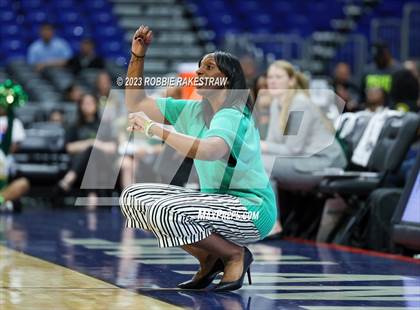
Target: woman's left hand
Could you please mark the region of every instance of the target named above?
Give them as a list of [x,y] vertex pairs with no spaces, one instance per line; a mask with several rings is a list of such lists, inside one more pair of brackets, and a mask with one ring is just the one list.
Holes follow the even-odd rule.
[[129,127],[126,129],[129,131],[144,131],[144,130],[146,123],[151,119],[143,112],[136,112],[134,113],[130,113],[128,117]]

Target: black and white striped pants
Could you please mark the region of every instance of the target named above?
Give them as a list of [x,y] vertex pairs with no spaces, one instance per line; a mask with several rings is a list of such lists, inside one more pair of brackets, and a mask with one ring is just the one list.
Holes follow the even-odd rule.
[[157,238],[160,247],[180,246],[197,242],[215,232],[227,240],[242,245],[260,240],[260,235],[247,210],[236,196],[224,194],[203,193],[195,190],[168,184],[152,183],[137,183],[124,188],[120,198],[120,204],[122,212],[127,219],[126,227],[144,229],[153,232]]

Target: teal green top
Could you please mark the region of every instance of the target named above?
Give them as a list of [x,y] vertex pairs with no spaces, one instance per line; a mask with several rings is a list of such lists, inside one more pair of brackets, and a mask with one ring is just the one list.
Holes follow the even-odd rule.
[[[244,115],[238,108],[223,108],[214,115],[208,129],[204,121],[202,108],[204,103],[194,100],[177,100],[169,97],[156,99],[156,104],[167,120],[173,125],[177,132],[200,138],[204,138],[216,136],[222,138],[230,148],[232,156],[236,159],[236,165],[229,164],[226,160],[207,161],[194,159],[194,164],[198,174],[201,192],[224,193],[236,196],[251,214],[250,215],[260,234],[263,239],[271,230],[277,218],[277,210],[275,196],[262,162],[260,146],[260,137],[252,118],[246,118],[240,123]],[[225,171],[230,172],[232,176],[230,184],[226,191],[221,190],[222,179],[224,179]],[[234,143],[236,137],[240,143]]]

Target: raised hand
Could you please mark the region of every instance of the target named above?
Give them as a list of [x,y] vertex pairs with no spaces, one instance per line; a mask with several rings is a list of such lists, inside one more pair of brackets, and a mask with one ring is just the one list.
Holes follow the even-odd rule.
[[148,26],[141,25],[135,32],[133,36],[131,49],[134,54],[141,57],[145,55],[148,47],[152,41],[153,36],[153,32],[150,30]]

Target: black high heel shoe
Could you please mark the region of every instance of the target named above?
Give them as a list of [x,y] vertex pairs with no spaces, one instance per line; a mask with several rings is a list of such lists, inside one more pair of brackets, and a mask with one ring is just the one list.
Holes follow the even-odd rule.
[[185,282],[183,282],[177,285],[178,288],[185,289],[202,289],[206,287],[211,284],[215,277],[224,270],[224,265],[221,259],[217,259],[215,263],[210,271],[204,276],[199,279],[195,280],[189,280]]
[[253,256],[252,254],[247,247],[244,247],[243,269],[243,271],[241,277],[237,280],[236,281],[224,282],[221,281],[214,289],[214,291],[218,292],[225,291],[231,291],[236,290],[242,287],[245,275],[246,273],[248,277],[248,283],[252,285],[250,270],[250,266],[253,261]]

